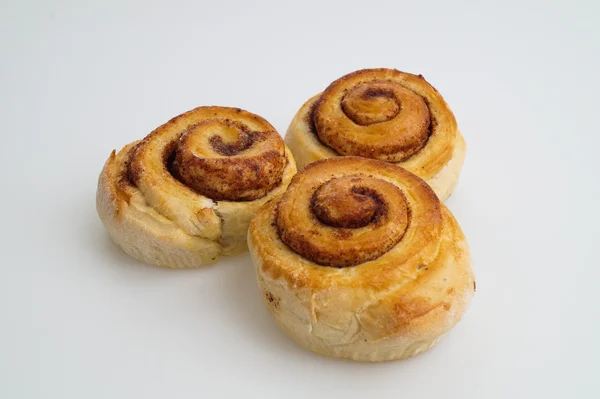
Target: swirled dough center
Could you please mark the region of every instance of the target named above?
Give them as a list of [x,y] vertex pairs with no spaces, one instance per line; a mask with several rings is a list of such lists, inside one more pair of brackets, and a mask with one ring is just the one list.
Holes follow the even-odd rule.
[[312,211],[321,222],[332,227],[353,228],[358,228],[366,226],[374,220],[376,215],[379,218],[387,212],[387,207],[376,191],[364,186],[352,186],[353,180],[359,183],[360,179],[356,177],[346,177],[331,180],[320,187],[313,196],[311,203]]
[[357,124],[363,126],[389,121],[395,117],[400,111],[401,103],[396,97],[393,90],[389,84],[380,83],[378,84],[364,84],[357,87],[348,93],[343,99],[341,104],[344,112],[349,118]]
[[401,240],[408,226],[409,211],[407,202],[400,188],[384,180],[359,174],[354,174],[331,178],[329,169],[314,167],[304,171],[303,178],[293,182],[278,204],[276,222],[281,240],[296,252],[320,265],[339,267],[353,266],[377,258],[385,253]]
[[210,119],[189,128],[177,142],[172,170],[175,175],[190,188],[215,200],[253,200],[262,197],[280,182],[286,163],[283,144],[276,131],[253,131],[242,123],[226,119]]
[[335,81],[323,92],[315,105],[311,117],[318,137],[326,145],[341,155],[354,155],[391,162],[399,162],[407,159],[421,150],[425,145],[431,133],[432,123],[432,115],[427,101],[404,82],[401,76],[396,76],[393,71],[381,70],[364,70],[347,75]]

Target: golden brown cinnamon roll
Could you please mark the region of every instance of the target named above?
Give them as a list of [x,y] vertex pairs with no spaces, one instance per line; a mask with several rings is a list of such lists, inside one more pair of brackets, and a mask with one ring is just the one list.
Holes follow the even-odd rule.
[[341,156],[359,156],[394,163],[410,171],[425,180],[434,190],[442,201],[449,197],[457,181],[466,154],[466,146],[453,114],[441,95],[423,77],[390,69],[366,69],[351,73],[335,81],[323,92],[310,99],[301,107],[288,128],[285,141],[294,154],[299,169],[317,160]]
[[393,164],[359,157],[339,157],[312,163],[294,177],[285,194],[262,207],[249,225],[248,240],[251,255],[256,267],[258,283],[268,307],[280,327],[301,345],[320,354],[363,361],[385,361],[413,356],[431,347],[459,321],[469,305],[475,289],[475,284],[467,242],[456,220],[425,182],[413,174]]
[[129,144],[117,153],[111,154],[100,176],[97,194],[97,211],[112,239],[128,254],[147,263],[174,268],[192,267],[215,262],[219,256],[239,253],[247,249],[246,238],[249,222],[259,208],[270,199],[284,192],[296,170],[294,159],[277,132],[265,119],[240,109],[220,107],[199,107],[174,118],[151,133],[143,140]]

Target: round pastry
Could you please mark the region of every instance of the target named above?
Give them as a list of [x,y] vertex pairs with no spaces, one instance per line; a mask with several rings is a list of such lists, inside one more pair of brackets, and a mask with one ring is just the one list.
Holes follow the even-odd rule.
[[289,126],[284,140],[294,155],[299,169],[317,160],[341,156],[358,156],[381,160],[399,165],[425,180],[433,189],[442,201],[449,197],[457,181],[466,153],[466,144],[458,129],[454,115],[440,94],[420,75],[414,75],[393,69],[366,69],[351,73],[335,81],[323,92],[309,99],[300,109]]
[[467,242],[456,220],[425,182],[413,174],[393,164],[359,157],[339,157],[312,163],[294,177],[285,194],[262,207],[252,221],[248,233],[250,253],[255,264],[258,283],[268,308],[281,328],[302,346],[320,354],[362,361],[387,361],[413,356],[430,348],[459,321],[466,310],[476,289]]
[[258,209],[270,199],[284,192],[296,170],[293,157],[274,128],[263,118],[240,109],[213,106],[197,108],[176,117],[155,130],[142,140],[129,144],[116,154],[114,150],[103,169],[99,179],[97,195],[97,211],[112,239],[129,255],[151,264],[174,268],[194,267],[215,262],[220,255],[231,255],[247,250],[246,236],[249,223]]

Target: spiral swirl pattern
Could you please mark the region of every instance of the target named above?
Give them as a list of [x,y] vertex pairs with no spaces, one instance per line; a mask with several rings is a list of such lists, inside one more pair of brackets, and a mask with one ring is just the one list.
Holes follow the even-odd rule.
[[465,145],[456,123],[454,116],[440,94],[420,75],[413,75],[392,69],[365,69],[348,74],[333,82],[321,93],[304,104],[290,125],[286,137],[286,144],[293,150],[299,169],[316,160],[341,156],[359,156],[394,163],[405,168],[427,181],[442,200],[449,196],[456,182],[464,159]]
[[[294,161],[276,130],[263,118],[237,108],[213,107],[199,107],[171,120],[154,131],[141,141],[129,145],[118,154],[112,155],[101,174],[98,193],[98,210],[113,239],[129,253],[150,263],[175,267],[179,265],[190,266],[214,262],[220,254],[230,254],[242,251],[246,248],[246,230],[251,218],[262,204],[284,191],[295,171]],[[123,227],[124,220],[130,221],[140,238],[135,240]],[[164,254],[178,250],[187,256],[169,256]]]
[[[355,265],[379,257],[402,238],[408,223],[408,211],[406,202],[400,189],[394,185],[383,180],[357,174],[333,178],[321,184],[321,179],[326,179],[327,175],[319,175],[320,169],[312,168],[284,194],[278,205],[276,222],[282,240],[298,253],[320,265],[343,267]],[[297,207],[298,203],[310,205]],[[330,245],[321,245],[324,241]]]
[[312,163],[294,177],[285,194],[264,206],[253,219],[248,234],[250,252],[256,267],[258,281],[269,308],[280,326],[303,346],[322,354],[359,360],[393,360],[414,355],[430,347],[457,322],[466,309],[474,291],[474,282],[467,243],[454,217],[425,182],[406,170],[386,162],[359,157],[338,157]]
[[188,187],[214,200],[246,201],[261,198],[280,183],[283,170],[286,165],[285,147],[278,133],[267,126],[262,127],[262,130],[250,130],[247,125],[227,119],[209,119],[192,127],[182,135],[177,144],[172,170]]
[[341,79],[330,85],[315,105],[313,120],[319,138],[327,145],[342,155],[356,155],[391,162],[403,161],[423,148],[431,132],[431,114],[425,99],[403,86],[400,82],[376,79],[368,81],[365,77],[365,73],[357,73]]
[[[280,239],[291,249],[307,260],[316,264],[341,268],[358,265],[378,258],[388,252],[394,247],[408,256],[415,247],[422,256],[430,249],[434,254],[437,246],[435,240],[442,230],[442,216],[439,202],[428,186],[415,176],[390,164],[357,157],[341,157],[324,162],[315,162],[296,175],[288,189],[277,203],[275,222]],[[427,224],[427,229],[417,227]]]

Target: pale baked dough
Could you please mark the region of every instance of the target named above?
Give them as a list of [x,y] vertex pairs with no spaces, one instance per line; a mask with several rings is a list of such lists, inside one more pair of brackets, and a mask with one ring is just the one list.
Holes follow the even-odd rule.
[[[262,118],[238,109],[218,107],[200,107],[175,118],[156,130],[144,140],[129,144],[117,153],[113,151],[106,163],[99,178],[96,202],[98,213],[111,238],[129,255],[150,264],[173,268],[188,268],[216,262],[221,255],[233,255],[247,250],[246,235],[250,221],[260,207],[271,199],[283,193],[296,171],[294,159],[289,150],[281,143],[286,164],[274,188],[260,198],[244,201],[213,200],[194,191],[179,181],[166,170],[161,159],[146,158],[146,154],[138,154],[140,182],[141,188],[130,180],[129,168],[134,153],[141,144],[151,147],[146,141],[156,140],[160,142],[177,141],[182,134],[205,120],[224,119],[240,120],[252,129],[275,129]],[[241,158],[252,152],[251,148],[233,156],[223,156],[223,159]],[[219,154],[202,154],[207,157],[219,158]],[[161,173],[154,173],[156,167]]]
[[[344,114],[340,104],[345,92],[338,94],[328,92],[335,84],[337,92],[343,89],[351,92],[353,87],[374,84],[380,85],[382,81],[392,86],[408,89],[424,99],[430,112],[432,126],[430,134],[422,148],[415,153],[399,161],[390,161],[412,172],[426,181],[442,201],[446,200],[451,194],[457,182],[466,154],[466,143],[457,126],[456,119],[441,95],[420,75],[414,75],[390,69],[375,69],[358,71],[340,78],[325,91],[311,98],[302,106],[293,119],[285,136],[285,142],[293,152],[299,170],[317,160],[336,157],[343,155],[365,155],[355,152],[351,145],[344,149],[347,153],[341,154],[324,143],[317,132],[313,116],[313,111],[318,102],[325,102],[332,111],[333,116],[323,119],[321,125],[330,125],[344,130],[339,140],[343,143],[344,137],[355,136],[364,136],[366,142],[378,136],[384,144],[386,139],[402,136],[396,129],[404,131],[404,127],[394,125],[407,116],[401,114],[390,120],[368,126],[359,126],[353,123]],[[383,112],[381,104],[372,104],[365,102],[360,110],[370,115]],[[394,155],[393,150],[391,154],[383,155],[378,159],[389,161],[389,157]],[[367,127],[375,127],[379,130],[373,132],[367,131]]]
[[[429,349],[460,320],[467,308],[476,289],[467,242],[456,220],[425,183],[414,175],[390,163],[354,157],[339,157],[313,163],[295,176],[285,195],[266,204],[257,214],[251,223],[248,233],[249,248],[256,270],[258,283],[266,304],[279,326],[299,344],[319,354],[362,361],[386,361],[409,357]],[[386,209],[386,202],[398,200],[406,204],[408,220],[391,215],[380,216],[375,226],[371,223],[359,228],[338,228],[321,222],[306,207],[325,206],[339,220],[371,217],[363,204],[371,200],[353,194],[362,192],[362,185],[370,182],[367,177],[382,180],[399,188],[404,200],[391,190],[367,192],[367,195],[384,198],[378,205]],[[334,263],[339,259],[327,259],[327,253],[341,253],[356,248],[358,256],[369,256],[359,251],[377,240],[384,242],[388,237],[383,234],[397,234],[398,227],[405,229],[398,242],[383,254],[371,260],[345,267],[333,267],[317,263],[308,258],[324,249],[319,262]],[[315,205],[314,191],[336,179],[350,176],[341,182],[349,187],[330,203]],[[294,239],[302,255],[292,249],[281,238]],[[285,213],[292,205],[303,212]],[[340,236],[335,240],[323,238],[337,232]],[[281,235],[281,230],[298,233]]]

